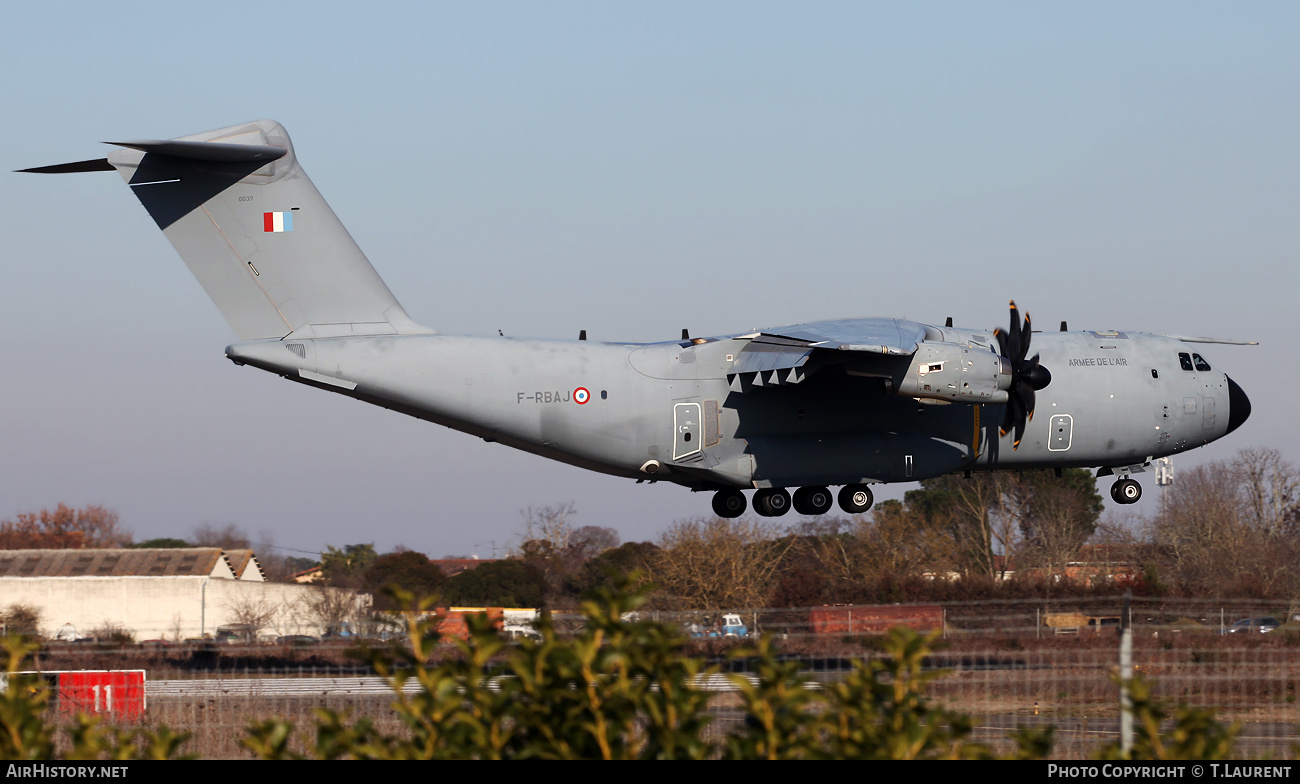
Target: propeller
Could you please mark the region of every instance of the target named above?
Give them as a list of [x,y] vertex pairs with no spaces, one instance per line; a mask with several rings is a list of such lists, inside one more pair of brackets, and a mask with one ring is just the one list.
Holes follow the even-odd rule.
[[1051,373],[1039,363],[1038,353],[1026,360],[1032,335],[1030,319],[1027,313],[1021,323],[1015,301],[1010,301],[1010,322],[1008,330],[995,329],[994,333],[1002,356],[1007,359],[1011,367],[1012,378],[1000,431],[1002,437],[1014,430],[1013,450],[1017,449],[1024,433],[1027,422],[1032,420],[1035,404],[1035,391],[1045,388],[1051,381]]

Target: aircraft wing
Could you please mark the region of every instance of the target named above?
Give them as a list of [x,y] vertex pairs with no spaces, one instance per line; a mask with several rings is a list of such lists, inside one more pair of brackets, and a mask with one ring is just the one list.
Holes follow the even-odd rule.
[[750,341],[737,357],[728,375],[733,387],[739,391],[749,387],[801,382],[805,376],[802,369],[816,352],[862,352],[869,354],[892,356],[911,356],[926,337],[925,327],[914,322],[883,318],[866,318],[812,322],[764,330],[749,336]]
[[867,352],[899,356],[914,354],[919,343],[925,340],[926,332],[923,326],[914,322],[884,318],[866,318],[862,319],[844,319],[805,323],[763,331],[760,336],[802,341],[815,348]]

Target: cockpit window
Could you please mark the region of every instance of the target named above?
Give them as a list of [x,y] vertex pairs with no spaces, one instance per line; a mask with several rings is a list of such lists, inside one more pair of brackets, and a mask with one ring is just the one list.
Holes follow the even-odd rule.
[[1211,371],[1211,366],[1198,354],[1193,354],[1192,356],[1196,371]]
[[1178,354],[1182,370],[1187,371],[1193,371],[1194,369],[1190,355],[1187,353],[1180,353]]

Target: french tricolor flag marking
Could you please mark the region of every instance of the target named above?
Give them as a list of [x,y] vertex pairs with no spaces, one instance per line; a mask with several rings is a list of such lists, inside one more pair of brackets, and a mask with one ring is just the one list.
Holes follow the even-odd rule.
[[264,232],[288,232],[292,231],[292,212],[266,212],[264,215]]

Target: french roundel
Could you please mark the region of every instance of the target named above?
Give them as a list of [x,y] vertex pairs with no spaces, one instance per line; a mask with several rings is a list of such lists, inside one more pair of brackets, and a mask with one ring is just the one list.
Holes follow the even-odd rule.
[[590,400],[590,394],[589,390],[583,387],[579,387],[574,390],[573,397],[574,401],[580,405],[585,404]]

